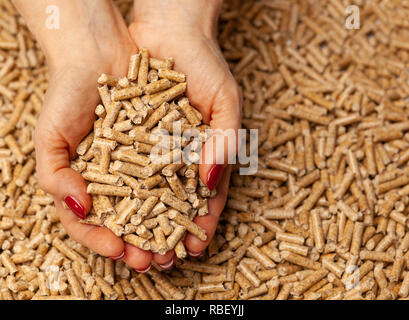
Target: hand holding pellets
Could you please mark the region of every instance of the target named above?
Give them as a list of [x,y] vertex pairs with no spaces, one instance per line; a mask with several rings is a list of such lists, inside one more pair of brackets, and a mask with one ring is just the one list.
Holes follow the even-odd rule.
[[[172,70],[173,62],[171,58],[164,60],[150,58],[147,49],[141,49],[139,53],[131,56],[127,77],[119,78],[104,73],[98,80],[98,89],[102,103],[96,107],[95,112],[98,118],[95,122],[93,131],[86,136],[77,148],[79,158],[71,162],[72,168],[81,173],[85,180],[89,182],[87,192],[92,195],[93,207],[89,215],[81,222],[106,227],[126,242],[142,249],[162,254],[174,249],[179,258],[186,258],[186,251],[182,241],[187,230],[203,241],[207,240],[206,231],[192,221],[196,215],[204,216],[208,213],[207,198],[214,194],[201,182],[198,173],[198,164],[194,162],[186,163],[181,150],[191,142],[183,136],[177,136],[177,126],[180,126],[182,132],[196,128],[201,136],[205,136],[206,125],[202,125],[202,116],[183,95],[186,89],[185,74]],[[163,139],[163,135],[155,134],[158,129],[169,131],[169,139]],[[169,153],[164,153],[162,148],[154,155],[157,146],[169,147]]]

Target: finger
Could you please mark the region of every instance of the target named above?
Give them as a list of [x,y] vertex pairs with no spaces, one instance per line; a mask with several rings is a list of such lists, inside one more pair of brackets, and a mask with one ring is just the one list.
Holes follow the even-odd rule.
[[235,84],[232,84],[227,86],[215,101],[212,110],[210,124],[212,133],[202,149],[201,160],[199,167],[199,172],[201,180],[207,185],[210,190],[213,190],[219,183],[227,164],[234,163],[237,152],[238,146],[237,142],[238,138],[238,130],[241,125],[240,121],[241,113],[241,102],[239,90]]
[[79,173],[70,168],[68,145],[57,134],[45,131],[48,129],[44,128],[36,131],[36,136],[35,140],[36,148],[37,172],[40,188],[54,196],[56,203],[60,203],[64,201],[71,211],[80,218],[85,218],[91,207],[92,201],[90,196],[86,191],[87,187],[85,181]]
[[162,255],[158,253],[153,253],[153,260],[158,264],[160,268],[164,270],[168,270],[172,268],[174,263],[174,257],[175,255],[174,250],[171,250]]
[[143,250],[132,245],[125,243],[125,255],[123,259],[122,259],[125,263],[136,271],[142,273],[149,271],[150,267],[151,267],[152,257],[152,253],[149,251]]
[[186,237],[185,244],[188,251],[191,256],[198,256],[207,246],[211,240],[216,230],[220,214],[223,210],[227,197],[229,182],[231,171],[231,166],[228,166],[224,172],[222,177],[220,183],[217,188],[217,193],[215,197],[209,199],[209,213],[204,216],[197,216],[193,221],[206,231],[207,238],[205,242],[201,240],[192,234],[188,233]]
[[116,257],[121,256],[124,251],[124,244],[121,238],[118,237],[108,229],[104,227],[100,227],[84,224],[79,222],[77,217],[69,210],[64,208],[60,202],[55,202],[61,222],[69,235],[76,241],[89,248],[93,251],[103,256],[110,257]]

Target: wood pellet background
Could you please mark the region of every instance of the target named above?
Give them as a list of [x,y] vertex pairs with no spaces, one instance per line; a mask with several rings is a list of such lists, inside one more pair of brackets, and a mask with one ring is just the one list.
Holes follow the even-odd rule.
[[[47,70],[42,53],[9,0],[1,0],[0,5],[0,244],[0,298],[6,299],[405,299],[409,293],[409,234],[408,229],[409,197],[409,122],[406,104],[409,94],[409,5],[407,1],[376,0],[368,1],[316,0],[226,1],[220,19],[220,44],[233,73],[243,90],[243,127],[259,129],[259,172],[253,176],[239,176],[236,166],[231,179],[229,199],[213,240],[202,257],[178,262],[178,267],[169,272],[159,272],[156,265],[147,275],[138,275],[122,262],[98,256],[69,238],[59,222],[51,197],[43,193],[37,186],[32,135],[47,86]],[[349,4],[360,5],[360,30],[347,30],[345,10]],[[131,1],[116,1],[129,22]]]

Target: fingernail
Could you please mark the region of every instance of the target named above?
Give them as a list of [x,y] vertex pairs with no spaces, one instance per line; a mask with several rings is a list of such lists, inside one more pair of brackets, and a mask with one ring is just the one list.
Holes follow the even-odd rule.
[[211,169],[208,174],[206,184],[210,191],[211,191],[215,188],[219,181],[222,175],[223,171],[223,165],[221,164],[215,164]]
[[159,267],[164,270],[166,270],[164,271],[168,270],[172,269],[174,264],[174,260],[172,258],[172,260],[165,264],[159,264]]
[[146,273],[151,270],[152,266],[152,264],[150,264],[147,268],[143,270],[139,270],[134,268],[134,270],[138,273],[142,274]]
[[64,198],[64,202],[73,213],[81,219],[85,219],[86,218],[86,214],[85,209],[81,203],[78,200],[71,196],[67,196]]
[[202,251],[196,253],[188,251],[188,254],[192,257],[196,258],[200,256],[202,253]]
[[119,255],[114,257],[109,257],[110,259],[115,260],[119,260],[123,258],[125,254],[125,251],[123,252]]

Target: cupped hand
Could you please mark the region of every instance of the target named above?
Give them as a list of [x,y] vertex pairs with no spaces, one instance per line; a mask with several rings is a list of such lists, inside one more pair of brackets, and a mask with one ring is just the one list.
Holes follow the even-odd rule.
[[[83,28],[80,22],[74,24],[68,38],[59,47],[57,43],[52,49],[57,52],[45,51],[50,67],[50,80],[43,107],[36,127],[35,138],[38,180],[41,188],[53,195],[61,221],[68,234],[75,240],[99,254],[110,257],[121,257],[125,251],[130,266],[138,270],[146,269],[151,263],[152,254],[126,244],[107,228],[88,225],[80,223],[78,218],[88,213],[92,205],[91,197],[86,193],[86,183],[80,174],[70,168],[70,159],[76,156],[76,147],[91,129],[95,119],[94,110],[100,99],[96,87],[98,75],[105,73],[120,76],[126,74],[130,55],[137,51],[129,35],[128,29],[119,13],[113,5],[106,8],[107,2],[99,2],[106,7],[93,8],[89,22]],[[71,210],[64,206],[63,202],[70,205]]]
[[[187,75],[187,95],[192,105],[196,107],[202,113],[204,122],[210,124],[212,130],[220,129],[224,131],[233,129],[236,134],[240,127],[241,109],[241,94],[217,43],[214,30],[216,23],[217,12],[207,13],[202,11],[200,7],[189,8],[189,5],[180,6],[175,12],[162,1],[161,8],[163,15],[160,10],[150,11],[148,7],[135,1],[135,21],[129,28],[131,36],[139,48],[146,47],[154,58],[162,58],[173,57],[175,62],[175,70],[182,72]],[[209,188],[217,190],[216,196],[209,200],[209,215],[196,217],[194,222],[204,228],[207,234],[207,241],[202,241],[189,233],[184,242],[190,255],[194,257],[199,256],[209,243],[213,236],[217,226],[218,220],[226,201],[231,170],[231,166],[227,165],[228,152],[227,142],[224,147],[223,159],[216,159],[211,153],[208,159],[214,159],[210,163],[203,160],[199,167],[200,178]],[[171,251],[165,255],[153,254],[154,260],[164,264],[172,260],[175,252]],[[204,160],[204,154],[211,152],[211,148],[206,148],[207,142],[201,155]],[[207,16],[209,20],[201,21],[203,16]],[[167,15],[168,19],[163,17]]]
[[[40,185],[43,189],[53,195],[63,225],[72,238],[99,254],[115,258],[120,257],[130,266],[139,271],[146,270],[151,264],[152,259],[162,266],[172,266],[174,251],[169,252],[165,255],[153,254],[125,243],[106,228],[81,224],[76,216],[83,217],[90,209],[92,204],[90,196],[86,192],[86,184],[81,175],[70,168],[70,161],[75,155],[75,148],[92,127],[95,118],[94,111],[99,99],[95,84],[99,74],[104,73],[120,76],[126,74],[129,56],[136,51],[136,46],[148,48],[153,57],[173,57],[176,62],[175,69],[188,75],[188,96],[192,104],[200,110],[205,120],[214,129],[238,129],[240,125],[240,93],[217,44],[214,34],[214,28],[217,15],[216,11],[202,14],[208,19],[202,20],[200,6],[192,7],[192,12],[184,11],[189,19],[176,23],[181,12],[174,12],[165,19],[152,19],[142,10],[136,10],[135,22],[128,31],[122,18],[110,1],[102,1],[97,4],[89,1],[91,9],[90,19],[83,27],[80,23],[88,17],[79,17],[79,28],[71,30],[68,37],[57,46],[54,41],[42,41],[51,71],[50,83],[36,130],[35,138],[37,161],[37,172]],[[212,238],[216,228],[218,219],[226,200],[231,168],[226,165],[227,151],[221,165],[216,165],[216,160],[210,163],[200,165],[200,178],[210,189],[217,188],[217,195],[209,201],[209,214],[203,217],[197,217],[194,221],[205,229],[208,236],[207,241],[202,241],[189,234],[186,238],[186,246],[191,256],[197,256],[204,250]],[[168,14],[166,4],[149,0],[149,4],[157,9],[162,6],[163,11],[153,10],[157,13]],[[173,2],[177,10],[189,7],[177,2]],[[153,8],[147,5],[142,7],[135,1],[136,8]],[[62,204],[70,204],[71,211]],[[98,8],[99,3],[106,7]],[[207,1],[202,2],[206,6]]]

